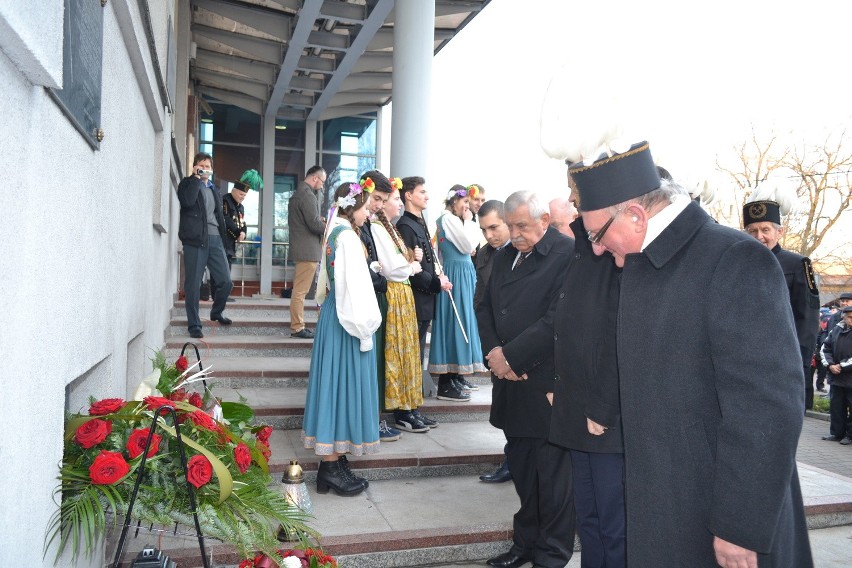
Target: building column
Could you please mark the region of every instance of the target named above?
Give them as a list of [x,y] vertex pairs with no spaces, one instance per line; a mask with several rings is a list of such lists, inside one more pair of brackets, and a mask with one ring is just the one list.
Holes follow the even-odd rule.
[[259,277],[261,295],[272,295],[272,271],[274,208],[275,184],[275,116],[271,118],[261,117],[261,157],[262,169],[261,173],[264,183],[264,188],[261,192],[260,207],[260,235],[261,239]]
[[417,175],[427,177],[429,129],[431,118],[431,94],[434,39],[435,2],[431,1],[395,2],[392,99],[393,103],[391,133],[390,175],[401,177]]

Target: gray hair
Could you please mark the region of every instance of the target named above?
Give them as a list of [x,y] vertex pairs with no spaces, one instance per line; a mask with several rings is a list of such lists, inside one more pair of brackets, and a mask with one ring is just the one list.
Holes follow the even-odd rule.
[[686,189],[676,182],[662,178],[660,187],[636,198],[608,207],[607,210],[610,215],[614,215],[631,204],[635,203],[639,205],[647,211],[651,211],[660,205],[666,206],[672,203],[677,196],[682,196],[690,197]]
[[549,209],[547,205],[542,203],[539,197],[534,191],[528,190],[522,190],[512,193],[506,200],[504,204],[504,210],[506,215],[513,213],[520,207],[526,205],[532,219],[541,219],[544,215],[549,214]]

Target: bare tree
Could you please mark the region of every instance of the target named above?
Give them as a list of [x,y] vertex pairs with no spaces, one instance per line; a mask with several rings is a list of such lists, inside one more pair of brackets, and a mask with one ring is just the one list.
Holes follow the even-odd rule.
[[[733,148],[735,156],[735,165],[728,167],[721,164],[717,155],[716,166],[717,170],[729,176],[734,183],[732,200],[734,204],[737,226],[742,227],[742,207],[746,202],[754,189],[768,178],[772,173],[785,167],[785,161],[790,153],[788,148],[778,148],[778,138],[773,132],[766,141],[759,138],[752,124],[750,139],[744,141]],[[720,217],[728,219],[730,215],[722,211],[724,198],[718,203]],[[735,222],[734,217],[728,220]]]
[[[797,198],[785,222],[787,228],[781,245],[787,249],[812,258],[826,236],[838,223],[842,215],[852,204],[852,150],[843,147],[849,143],[845,131],[827,135],[821,144],[804,143],[791,147],[782,145],[773,133],[766,141],[760,139],[753,128],[750,139],[733,148],[736,157],[733,166],[723,165],[717,157],[717,170],[727,175],[734,182],[732,188],[738,226],[742,226],[742,208],[757,185],[766,181],[771,174],[773,179],[787,181],[794,185]],[[733,216],[722,213],[722,217],[734,222]],[[824,251],[826,257],[834,256],[835,251]]]
[[852,202],[852,150],[843,146],[847,142],[845,129],[838,134],[827,136],[823,143],[817,147],[804,144],[792,150],[785,161],[785,165],[792,173],[797,183],[798,208],[794,209],[788,217],[788,227],[783,246],[809,257],[822,245],[826,235],[838,222],[845,211],[849,209]]

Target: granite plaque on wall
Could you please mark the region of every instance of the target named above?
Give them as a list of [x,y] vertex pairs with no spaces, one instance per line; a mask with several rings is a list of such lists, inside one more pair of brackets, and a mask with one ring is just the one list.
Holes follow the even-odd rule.
[[99,0],[65,0],[63,51],[63,89],[47,89],[66,115],[95,150],[99,147],[99,134],[101,115],[102,62],[103,38],[103,9]]

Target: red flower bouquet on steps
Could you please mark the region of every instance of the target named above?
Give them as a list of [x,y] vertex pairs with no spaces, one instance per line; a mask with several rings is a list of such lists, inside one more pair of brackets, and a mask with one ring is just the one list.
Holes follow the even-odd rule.
[[[158,420],[156,430],[147,451],[142,484],[131,514],[133,520],[168,526],[179,524],[194,528],[186,481],[193,485],[202,534],[234,546],[244,558],[260,553],[275,555],[281,543],[275,538],[279,527],[284,526],[293,534],[316,535],[304,523],[305,515],[286,500],[273,482],[268,469],[270,426],[254,425],[254,412],[247,404],[223,402],[215,405],[221,417],[216,419],[199,408],[205,399],[214,400],[207,388],[205,394],[187,392],[185,379],[193,370],[184,360],[169,365],[159,352],[154,360],[155,372],[144,380],[136,394],[151,393],[130,402],[116,397],[92,401],[87,412],[67,416],[63,456],[56,493],[58,506],[49,528],[46,546],[58,538],[58,555],[69,545],[74,558],[81,552],[91,556],[96,542],[111,528],[123,522],[150,431],[155,410],[166,404],[175,408],[178,426],[167,413]],[[180,428],[181,439],[188,462],[188,475],[183,472],[175,426]]]

